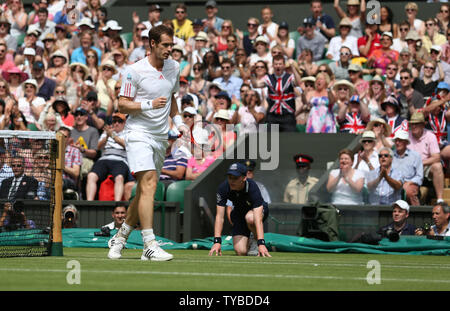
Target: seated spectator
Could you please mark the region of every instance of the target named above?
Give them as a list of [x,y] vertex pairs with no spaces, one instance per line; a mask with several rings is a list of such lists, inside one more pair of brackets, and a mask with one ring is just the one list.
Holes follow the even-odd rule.
[[86,189],[86,199],[90,201],[94,200],[97,192],[97,184],[103,182],[111,174],[114,178],[114,201],[122,201],[122,199],[128,200],[132,193],[125,194],[125,184],[130,183],[134,183],[134,179],[131,175],[128,165],[125,147],[125,133],[123,130],[125,126],[126,115],[119,113],[113,114],[112,125],[108,125],[104,127],[104,132],[98,141],[97,150],[104,150],[102,155],[93,165],[92,170],[88,173]]
[[69,74],[69,68],[67,65],[68,61],[67,56],[62,53],[59,49],[50,55],[50,60],[47,71],[44,73],[47,77],[53,80],[58,84],[65,83]]
[[369,83],[369,87],[367,91],[364,96],[364,102],[367,106],[370,113],[371,119],[379,118],[384,115],[383,111],[381,107],[386,97],[385,85],[382,78],[378,75],[374,77]]
[[251,54],[249,57],[249,63],[250,67],[252,67],[259,61],[263,61],[267,64],[268,70],[268,72],[272,73],[272,56],[269,52],[268,50],[269,42],[266,37],[262,36],[258,36],[255,40],[254,47],[256,51],[256,52]]
[[19,110],[23,113],[26,119],[27,124],[36,124],[39,117],[41,113],[45,106],[45,99],[37,95],[38,85],[37,81],[34,79],[28,79],[23,83],[24,93],[24,97],[20,98],[18,102],[18,106]]
[[298,65],[299,67],[303,72],[305,76],[314,76],[317,74],[318,66],[315,62],[314,64],[313,54],[312,50],[308,48],[304,48],[306,49],[303,49],[298,59]]
[[392,48],[400,53],[402,50],[408,47],[406,40],[406,36],[410,30],[410,26],[408,22],[404,21],[399,24],[398,30],[399,28],[399,36],[394,36],[394,38]]
[[274,47],[275,45],[279,45],[282,47],[283,51],[283,55],[287,57],[289,59],[293,58],[293,53],[295,49],[296,44],[294,40],[290,38],[289,33],[289,27],[287,23],[287,22],[282,21],[279,25],[277,33],[273,40],[272,40],[270,44],[270,48]]
[[[423,95],[424,99],[426,100],[433,95],[439,82],[444,80],[444,74],[442,66],[440,63],[436,63],[433,61],[426,61],[423,67],[423,78],[415,78],[412,84],[413,89],[414,89]],[[439,81],[433,81],[432,77],[436,70],[437,68],[439,72]]]
[[142,30],[140,34],[143,44],[142,46],[136,46],[131,52],[129,58],[130,63],[134,63],[146,57],[147,52],[150,48],[148,38],[148,31],[150,30],[146,29],[148,30]]
[[265,109],[262,105],[260,97],[258,93],[254,90],[248,90],[242,97],[242,106],[240,106],[238,111],[233,115],[233,119],[232,123],[236,124],[237,123],[241,124],[239,131],[239,135],[244,135],[247,133],[256,133],[258,130],[258,126],[260,122],[264,119],[265,115]]
[[313,61],[317,61],[322,59],[324,54],[325,46],[328,42],[326,37],[320,33],[314,30],[315,26],[314,21],[311,17],[309,18],[305,18],[303,22],[305,29],[304,34],[297,39],[296,48],[296,54],[297,52],[296,58],[299,59],[304,49],[308,49],[312,51]]
[[213,82],[219,84],[222,89],[226,91],[230,96],[235,98],[240,99],[239,91],[243,81],[241,78],[234,77],[232,74],[234,71],[234,62],[226,58],[221,64],[222,72],[222,76],[213,80]]
[[13,201],[17,199],[38,199],[37,195],[38,185],[38,181],[34,177],[25,175],[24,173],[25,167],[25,159],[20,156],[13,156],[11,159],[11,166],[14,176],[4,179],[1,184],[0,189],[0,197],[8,200]]
[[371,120],[368,124],[366,128],[367,131],[373,131],[375,134],[376,139],[375,146],[375,150],[378,152],[381,148],[386,147],[390,148],[391,146],[392,148],[392,143],[390,142],[391,128],[386,122],[383,118],[377,118],[372,120]]
[[188,77],[190,73],[191,68],[189,63],[184,57],[186,53],[183,47],[177,44],[173,46],[172,51],[172,59],[176,61],[180,64],[180,75],[183,77]]
[[416,206],[420,205],[419,196],[419,188],[422,184],[423,178],[423,167],[422,160],[419,154],[415,151],[407,148],[408,144],[410,144],[409,135],[410,134],[406,131],[401,130],[396,132],[394,139],[395,146],[393,166],[404,171],[404,181],[403,188],[405,191],[407,201],[412,205]]
[[87,124],[88,118],[88,111],[81,107],[78,107],[74,114],[75,119],[74,126],[71,132],[71,136],[73,140],[75,147],[79,149],[83,156],[81,173],[81,177],[84,178],[91,170],[95,159],[97,155],[97,151],[99,136],[98,130],[95,128]]
[[339,4],[339,0],[334,0],[334,7],[338,16],[341,20],[348,19],[352,28],[350,35],[356,38],[362,37],[362,29],[365,22],[366,17],[365,12],[366,12],[365,1],[360,2],[359,0],[347,0],[347,10],[345,13],[342,9]]
[[450,236],[450,209],[448,205],[444,202],[439,202],[441,203],[436,203],[433,207],[432,212],[432,216],[433,224],[428,232],[425,232],[421,229],[416,229],[416,235],[444,236]]
[[[431,61],[433,61],[436,65],[434,72],[431,78],[433,82],[434,81],[446,81],[444,82],[450,83],[450,64],[442,59],[442,50],[441,46],[435,45],[433,45],[430,50],[430,55]],[[421,67],[419,76],[422,80],[423,79],[425,70],[424,66]],[[444,77],[442,80],[441,74],[441,70],[442,68],[442,73]]]
[[444,175],[441,161],[439,145],[435,135],[430,131],[425,129],[425,118],[423,113],[417,112],[412,115],[409,122],[410,132],[410,149],[416,151],[421,155],[424,172],[424,178],[433,182],[433,184],[438,203],[443,202]]
[[215,95],[215,100],[213,110],[210,111],[206,117],[206,121],[211,122],[213,122],[214,118],[214,115],[220,110],[227,110],[229,115],[229,119],[231,120],[233,116],[234,112],[234,111],[230,109],[231,107],[231,99],[226,91],[222,91]]
[[125,220],[127,216],[127,210],[126,206],[118,205],[119,206],[115,206],[112,212],[112,214],[113,222],[110,223],[103,226],[108,228],[111,230],[116,230],[120,229]]
[[380,21],[379,30],[381,33],[386,32],[390,32],[392,33],[394,38],[397,38],[399,33],[398,24],[394,23],[394,15],[392,10],[389,6],[383,5],[380,9]]
[[406,41],[408,46],[407,48],[410,53],[411,53],[410,58],[414,67],[419,68],[423,65],[425,61],[430,60],[430,57],[428,52],[422,45],[422,41],[421,37],[416,31],[412,30],[410,30],[408,34],[406,36]]
[[447,63],[450,63],[450,42],[448,39],[450,36],[450,29],[448,28],[445,33],[446,34],[447,42],[441,46],[442,50],[442,55],[441,59]]
[[73,63],[69,65],[70,70],[70,74],[67,79],[65,83],[66,91],[66,97],[70,106],[74,112],[74,110],[79,101],[80,87],[84,82],[89,75],[89,69],[86,65],[79,63]]
[[434,45],[440,46],[447,42],[446,37],[446,36],[439,33],[437,28],[437,24],[436,23],[435,18],[431,17],[425,21],[426,31],[422,38],[422,45],[430,54],[430,50],[433,44]]
[[353,163],[353,168],[361,171],[365,173],[365,181],[369,177],[369,173],[374,170],[378,168],[380,164],[379,165],[378,153],[375,149],[375,145],[376,139],[375,132],[367,130],[363,132],[360,142],[362,149],[355,153]]
[[422,111],[426,119],[426,129],[432,131],[436,137],[438,142],[439,147],[441,150],[441,157],[444,159],[448,158],[450,151],[450,147],[448,141],[447,125],[450,118],[450,113],[446,107],[445,108],[446,99],[442,98],[434,97],[428,100],[427,103]]
[[[188,159],[184,153],[179,149],[175,149],[174,142],[178,139],[178,135],[174,135],[170,130],[169,133],[168,142],[169,144],[166,150],[166,154],[163,166],[161,170],[160,180],[166,182],[171,182],[184,179],[186,171]],[[185,109],[184,115],[188,113],[186,110],[194,109],[191,106]]]
[[390,127],[391,131],[390,138],[393,138],[395,134],[398,130],[403,130],[408,131],[408,121],[400,115],[401,107],[399,101],[395,97],[391,95],[384,100],[381,105],[382,110],[385,114],[383,118]]
[[11,96],[11,98],[13,98],[17,101],[22,97],[24,96],[24,92],[22,87],[22,83],[28,79],[28,74],[24,72],[17,67],[13,67],[7,71],[2,71],[2,76],[8,84],[9,88],[9,92]]
[[387,66],[386,70],[386,74],[384,83],[384,87],[386,92],[386,96],[393,95],[398,98],[401,87],[401,83],[399,79],[397,79],[397,75],[399,71],[399,68],[397,63],[392,63]]
[[117,73],[117,69],[115,64],[112,60],[105,60],[100,67],[100,72],[98,80],[96,85],[96,89],[98,93],[98,100],[100,104],[100,109],[106,112],[108,108],[108,106],[115,96],[114,89],[116,82],[117,81],[113,79],[113,75]]
[[365,28],[365,35],[361,37],[359,37],[357,43],[360,56],[368,58],[367,57],[373,52],[377,49],[381,48],[381,44],[380,42],[381,36],[378,32],[378,24],[374,23],[375,24],[367,24]]
[[213,119],[213,123],[218,127],[218,131],[214,133],[218,135],[217,137],[213,137],[212,150],[212,156],[216,158],[220,157],[225,151],[235,143],[236,139],[236,134],[233,126],[229,126],[230,122],[230,118],[227,110],[222,109],[215,113]]
[[349,80],[349,75],[348,70],[352,56],[351,51],[348,47],[344,46],[343,45],[340,49],[340,57],[338,61],[330,63],[329,65],[334,75],[337,80],[345,79]]
[[193,134],[194,138],[195,144],[191,144],[191,149],[192,155],[189,159],[185,177],[186,180],[195,180],[199,176],[215,161],[215,157],[209,154],[204,148],[209,145],[208,139],[208,135],[207,131],[203,129],[204,130],[198,131],[198,135]]
[[32,72],[32,78],[36,80],[38,87],[38,89],[37,96],[44,98],[47,102],[54,93],[54,90],[56,86],[56,82],[53,80],[49,78],[45,77],[45,69],[44,65],[41,61],[37,61],[33,63]]
[[408,22],[411,26],[411,28],[417,32],[419,36],[423,36],[425,33],[426,28],[425,27],[425,23],[421,20],[416,18],[419,8],[417,4],[413,2],[409,2],[405,5],[405,9],[406,17]]
[[296,168],[297,177],[291,180],[287,185],[284,192],[283,202],[287,203],[298,204],[304,204],[308,202],[309,193],[310,191],[318,181],[318,178],[311,176],[310,175],[311,164],[315,161],[312,157],[306,154],[296,154],[293,158]]
[[52,108],[54,112],[58,113],[64,124],[71,127],[74,125],[74,117],[69,106],[68,102],[64,96],[65,92],[65,87],[61,85],[56,87],[55,91],[55,95],[58,95],[56,99],[54,100],[52,104]]
[[12,169],[7,161],[9,162],[8,159],[8,155],[5,149],[0,146],[0,187],[2,182],[2,181],[6,179],[14,176],[13,170]]
[[319,72],[316,77],[315,85],[315,89],[307,93],[308,94],[303,93],[303,102],[308,104],[311,108],[308,119],[306,129],[306,133],[336,133],[336,128],[335,119],[332,110],[335,100],[334,96],[328,88],[330,80],[328,74]]
[[[100,131],[102,130],[105,124],[107,116],[105,112],[101,108],[96,91],[89,91],[86,95],[80,102],[80,107],[86,110],[88,114],[88,119],[87,124],[95,128]],[[113,104],[110,101],[109,105]]]
[[332,204],[351,205],[362,205],[363,203],[362,190],[365,182],[364,173],[351,167],[353,164],[353,154],[349,149],[344,149],[339,152],[339,168],[331,170],[328,178],[327,187],[328,192],[332,193],[331,202]]
[[348,68],[349,80],[354,86],[355,89],[358,95],[359,95],[361,99],[366,95],[367,91],[369,88],[369,82],[363,79],[362,67],[356,64],[350,64]]
[[337,92],[339,109],[337,116],[337,121],[340,127],[340,132],[343,132],[355,134],[359,134],[363,132],[367,124],[370,120],[370,115],[366,105],[361,102],[358,95],[354,95],[349,98],[349,94],[353,93],[353,85],[346,80],[341,81],[336,84],[334,88]]
[[237,39],[236,35],[232,34],[229,34],[226,40],[227,44],[227,48],[225,50],[221,51],[218,53],[219,57],[219,61],[222,63],[224,59],[229,59],[234,62],[236,62],[235,56],[237,49],[238,46]]
[[52,174],[50,163],[50,155],[46,150],[41,149],[36,152],[33,156],[33,171],[32,176],[38,181],[38,186],[36,194],[39,200],[51,200],[51,188],[53,187],[51,178]]
[[85,65],[87,64],[86,60],[86,56],[88,52],[89,49],[94,49],[97,53],[99,60],[99,64],[97,65],[100,65],[100,61],[102,58],[102,54],[101,50],[93,45],[93,36],[91,32],[90,31],[86,31],[82,33],[81,33],[79,37],[80,37],[80,47],[76,48],[72,53],[70,59],[70,63],[81,63]]
[[378,152],[379,162],[380,166],[376,169],[372,170],[369,174],[367,182],[367,187],[369,191],[369,202],[373,205],[390,205],[401,198],[401,191],[404,180],[403,171],[392,166],[394,153],[391,148],[384,147]]
[[401,88],[399,94],[399,101],[401,105],[400,114],[404,119],[409,119],[413,113],[420,109],[424,106],[424,98],[422,94],[414,89],[412,86],[414,79],[412,74],[410,70],[406,69],[402,69],[400,72],[400,78]]
[[82,154],[78,148],[73,145],[73,140],[71,136],[71,132],[72,128],[64,124],[58,131],[64,136],[66,149],[65,150],[65,163],[63,171],[63,192],[69,189],[74,190],[78,190],[78,183],[80,175],[82,164]]
[[416,228],[413,224],[409,224],[407,221],[409,214],[410,207],[406,201],[402,200],[397,200],[392,205],[393,209],[392,214],[392,218],[393,222],[385,226],[380,228],[376,233],[381,234],[389,229],[393,230],[399,234],[404,236],[407,235],[415,235]]
[[[14,231],[18,229],[35,229],[36,225],[34,221],[27,218],[23,211],[23,202],[16,202],[12,205],[9,201],[3,204],[3,210],[2,214],[0,218],[0,228],[2,228],[2,232],[7,231]],[[19,207],[20,204],[22,207]]]
[[386,71],[387,66],[392,63],[398,61],[399,56],[399,52],[391,48],[393,41],[393,37],[392,33],[388,32],[384,32],[381,36],[380,42],[382,47],[373,51],[368,57],[368,61],[367,66],[376,69],[376,74],[380,75],[384,75]]
[[357,43],[357,39],[361,36],[355,37],[350,34],[352,28],[352,24],[349,18],[343,18],[339,25],[339,29],[340,35],[334,37],[330,40],[326,57],[335,61],[339,61],[340,52],[339,52],[342,46],[348,47],[351,51],[352,55],[358,56],[359,54]]

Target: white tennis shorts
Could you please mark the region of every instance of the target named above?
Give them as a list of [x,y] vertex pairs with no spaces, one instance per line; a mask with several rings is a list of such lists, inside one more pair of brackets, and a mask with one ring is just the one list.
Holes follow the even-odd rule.
[[126,135],[126,149],[128,162],[131,173],[134,174],[138,172],[152,170],[156,170],[159,176],[164,163],[167,148],[169,144],[167,140],[164,141],[156,140],[150,135],[141,132],[129,131]]

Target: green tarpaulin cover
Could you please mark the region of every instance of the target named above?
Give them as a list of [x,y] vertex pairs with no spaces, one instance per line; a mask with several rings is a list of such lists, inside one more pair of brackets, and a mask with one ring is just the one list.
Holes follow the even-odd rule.
[[[398,242],[391,242],[387,239],[382,239],[378,245],[371,245],[360,243],[350,243],[338,241],[332,242],[324,242],[319,240],[273,233],[266,233],[265,238],[269,251],[272,250],[287,252],[320,253],[360,253],[383,254],[437,255],[450,255],[450,238],[447,237],[443,240],[432,240],[425,237],[413,236],[402,236]],[[63,247],[83,247],[106,248],[109,237],[95,236],[94,233],[101,231],[98,229],[91,229],[78,228],[74,229],[63,229]],[[180,249],[210,249],[213,243],[213,237],[202,239],[195,239],[191,241],[182,243],[178,243],[161,237],[156,237],[162,248],[167,250]],[[142,249],[143,245],[140,231],[135,230],[131,233],[126,246],[129,249]],[[222,236],[222,250],[233,250],[232,241],[232,236]],[[112,230],[110,236],[114,235],[117,230]]]

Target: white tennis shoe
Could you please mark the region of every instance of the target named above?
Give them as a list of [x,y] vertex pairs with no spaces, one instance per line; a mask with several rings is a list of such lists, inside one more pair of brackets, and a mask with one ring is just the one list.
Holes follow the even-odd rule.
[[170,254],[165,251],[161,248],[156,240],[154,240],[150,242],[148,247],[144,248],[143,253],[141,257],[141,260],[162,261],[168,261],[172,259],[173,259],[173,255]]
[[122,249],[125,248],[126,241],[125,238],[121,237],[117,237],[115,236],[108,241],[108,245],[110,249],[108,254],[108,258],[113,259],[120,259],[122,255],[121,254]]

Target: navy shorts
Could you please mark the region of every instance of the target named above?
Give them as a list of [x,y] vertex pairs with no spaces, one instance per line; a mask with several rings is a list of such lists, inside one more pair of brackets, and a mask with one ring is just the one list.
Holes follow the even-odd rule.
[[94,165],[91,171],[95,173],[98,177],[100,182],[104,181],[109,175],[113,175],[111,176],[116,177],[121,174],[124,178],[124,183],[134,180],[126,163],[122,161],[112,160],[98,160]]
[[[249,229],[245,219],[245,215],[246,215],[248,211],[243,213],[238,211],[234,208],[231,213],[230,217],[233,224],[232,231],[232,236],[241,235],[249,237],[251,232]],[[268,218],[269,212],[268,206],[265,202],[263,205],[263,222]]]

